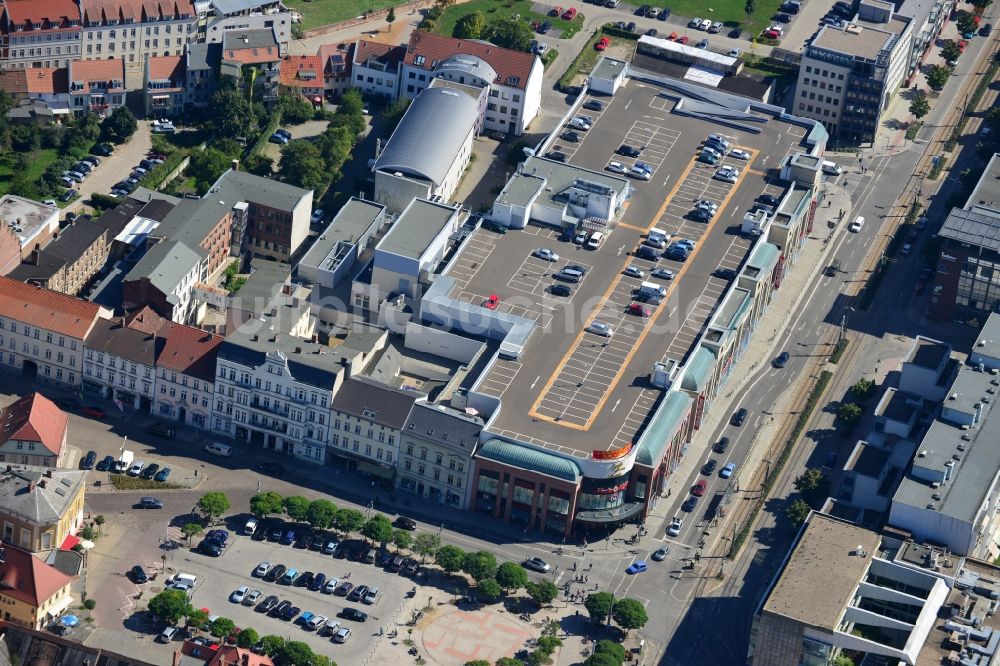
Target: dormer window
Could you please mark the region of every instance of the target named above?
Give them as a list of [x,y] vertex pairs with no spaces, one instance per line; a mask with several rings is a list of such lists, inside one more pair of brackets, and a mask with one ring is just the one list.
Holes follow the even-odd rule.
[[414,64],[422,67],[425,61],[425,57],[422,55],[417,55],[414,59]]

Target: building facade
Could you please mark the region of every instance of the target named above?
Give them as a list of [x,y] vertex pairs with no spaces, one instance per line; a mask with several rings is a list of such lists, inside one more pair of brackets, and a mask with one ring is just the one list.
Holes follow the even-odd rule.
[[99,393],[104,398],[113,400],[118,408],[124,412],[126,408],[148,412],[154,397],[155,365],[158,342],[156,334],[133,328],[119,319],[98,319],[85,341],[83,389]]
[[396,480],[396,487],[403,492],[411,493],[430,501],[460,509],[468,508],[473,466],[472,454],[477,444],[484,425],[481,418],[471,416],[450,408],[421,401],[416,401],[401,432]]
[[197,17],[192,0],[178,0],[168,3],[145,0],[134,2],[111,2],[107,0],[81,0],[82,34],[81,59],[88,60],[121,59],[127,63],[142,63],[149,56],[182,56],[186,45],[197,39]]
[[107,117],[116,109],[125,104],[125,61],[121,59],[108,59],[110,60],[74,61],[69,62],[69,81],[70,107],[75,116],[80,116],[89,113],[97,114],[101,118]]
[[161,118],[181,115],[187,107],[187,79],[185,69],[186,55],[171,55],[169,56],[152,56],[145,59],[144,70],[144,110],[148,117]]
[[3,542],[33,552],[42,553],[63,547],[67,540],[75,535],[84,518],[86,472],[75,470],[57,469],[17,464],[12,457],[7,457],[4,465],[0,466],[0,520]]
[[72,604],[70,585],[73,579],[25,550],[12,546],[4,546],[0,560],[0,607],[3,613],[3,621],[39,630],[58,617]]
[[82,38],[81,16],[79,6],[72,0],[59,0],[41,3],[31,0],[7,0],[3,5],[3,12],[0,16],[0,33],[6,40],[5,58],[0,61],[0,67],[7,69],[56,68],[65,67],[80,57]]
[[366,94],[381,95],[394,100],[399,96],[400,66],[405,53],[405,46],[393,45],[366,40],[359,40],[354,45],[350,77],[353,88],[357,88]]
[[223,338],[189,326],[173,324],[160,331],[165,340],[156,360],[156,383],[154,403],[154,413],[159,416],[201,429],[208,429],[211,425],[211,415],[214,398],[214,387],[217,350]]
[[39,393],[33,393],[17,400],[0,412],[0,462],[13,462],[17,464],[51,468],[59,467],[64,460],[66,449],[68,418],[52,401]]

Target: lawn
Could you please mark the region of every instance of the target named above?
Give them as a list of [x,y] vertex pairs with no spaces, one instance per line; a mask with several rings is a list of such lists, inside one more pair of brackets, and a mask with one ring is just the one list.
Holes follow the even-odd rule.
[[[723,22],[726,27],[726,32],[732,28],[737,27],[756,36],[771,23],[771,19],[777,12],[782,0],[764,0],[756,4],[752,22],[748,25],[745,10],[745,0],[710,0],[707,4],[702,0],[675,0],[667,4],[671,9],[672,15],[688,18],[698,17]],[[711,43],[713,35],[705,35]],[[692,39],[694,33],[688,32]]]
[[306,30],[337,23],[374,11],[402,4],[406,0],[316,0],[308,2],[304,0],[287,0],[284,4],[290,9],[302,13],[302,28]]
[[[435,33],[450,36],[456,23],[463,15],[476,11],[482,12],[488,22],[496,18],[508,18],[516,14],[530,23],[537,21],[549,21],[553,30],[560,30],[563,38],[570,38],[583,27],[583,14],[578,14],[571,22],[532,11],[535,3],[530,0],[470,0],[470,1],[450,6],[436,22]],[[583,8],[581,3],[564,2],[563,7],[576,6],[579,11]],[[544,42],[545,35],[538,37]]]
[[[58,159],[58,152],[54,149],[39,149],[30,155],[28,161],[29,165],[25,175],[31,180],[37,180],[43,173],[48,166]],[[13,153],[10,153],[0,158],[0,195],[6,194],[10,178],[13,174]]]

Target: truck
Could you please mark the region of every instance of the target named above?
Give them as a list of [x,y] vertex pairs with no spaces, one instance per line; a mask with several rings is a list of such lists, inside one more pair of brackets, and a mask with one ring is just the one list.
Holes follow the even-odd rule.
[[134,453],[129,450],[123,450],[119,459],[115,461],[113,471],[116,473],[124,473],[130,468],[134,460]]

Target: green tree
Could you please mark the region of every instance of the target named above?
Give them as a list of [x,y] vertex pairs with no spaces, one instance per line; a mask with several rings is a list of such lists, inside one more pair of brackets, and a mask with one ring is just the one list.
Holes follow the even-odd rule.
[[276,666],[294,666],[309,665],[313,664],[315,655],[310,647],[306,643],[298,641],[287,641],[277,652],[274,659]]
[[338,510],[335,520],[335,525],[337,529],[346,535],[361,529],[365,521],[364,514],[359,511],[354,509],[345,508]]
[[284,504],[285,512],[294,522],[306,522],[310,504],[309,500],[304,497],[295,495],[284,498]]
[[850,427],[857,423],[862,415],[863,411],[861,407],[855,403],[847,402],[848,403],[843,403],[838,407],[837,416],[844,425]]
[[336,111],[329,124],[334,127],[347,127],[355,137],[365,131],[366,121],[363,114],[363,102],[360,90],[352,89],[342,95]]
[[787,506],[785,513],[786,517],[789,521],[793,529],[798,529],[807,519],[812,508],[805,500],[797,499]]
[[478,596],[487,602],[494,602],[500,599],[503,595],[503,590],[497,581],[492,578],[488,578],[478,582],[476,587]]
[[200,629],[207,624],[209,615],[207,611],[202,609],[195,609],[189,607],[190,609],[186,616],[186,625],[189,627],[193,627]]
[[221,492],[208,492],[199,499],[198,504],[199,508],[206,514],[210,521],[214,521],[214,519],[223,515],[231,506],[227,496]]
[[392,24],[396,19],[395,11],[393,6],[390,7],[385,19],[388,25],[388,30],[391,31]]
[[840,654],[832,661],[832,666],[855,666],[855,662],[851,658],[844,654]]
[[454,27],[452,37],[460,39],[481,39],[487,27],[487,22],[484,15],[481,11],[474,11],[463,15],[459,18]]
[[337,512],[336,506],[328,500],[324,499],[317,499],[309,503],[306,520],[313,528],[326,529],[332,525],[335,519]]
[[283,637],[272,635],[267,635],[261,638],[262,648],[262,652],[269,657],[275,656],[284,645],[286,641]]
[[936,91],[941,91],[946,84],[951,74],[950,68],[940,65],[934,65],[930,67],[926,77],[929,87]]
[[147,606],[149,610],[155,615],[170,624],[175,624],[183,617],[188,614],[190,609],[186,593],[180,590],[168,589],[159,593],[150,599]]
[[877,384],[872,380],[865,378],[860,378],[851,388],[854,396],[863,402],[867,400],[871,395]]
[[402,97],[385,108],[381,114],[384,131],[390,134],[394,131],[400,121],[408,108],[411,100],[403,98]]
[[497,564],[495,556],[491,553],[487,551],[465,553],[461,569],[478,582],[494,577],[497,571]]
[[195,179],[195,186],[200,194],[204,194],[231,165],[231,158],[221,151],[211,147],[199,151],[194,151],[190,157],[190,161],[185,174]]
[[258,153],[249,156],[242,162],[242,168],[246,171],[255,175],[267,177],[272,176],[274,165],[274,159],[268,156]]
[[523,663],[518,659],[510,657],[501,657],[495,662],[495,666],[523,666]]
[[627,634],[629,630],[640,629],[648,622],[648,616],[645,608],[642,603],[634,599],[628,598],[617,600],[612,610],[612,616],[614,620]]
[[233,620],[223,617],[218,617],[211,623],[210,632],[213,636],[220,638],[225,638],[231,635],[235,631],[236,626]]
[[[279,493],[271,491],[258,493],[251,497],[250,502],[250,512],[260,520],[270,514],[275,514],[283,512],[283,498]],[[237,264],[232,265],[237,267]]]
[[203,531],[203,527],[200,523],[190,522],[183,525],[181,529],[182,535],[187,538],[189,546],[193,537],[198,535]]
[[464,666],[491,666],[489,660],[471,660],[466,662],[465,662]]
[[391,523],[387,517],[380,514],[376,514],[366,521],[361,530],[362,535],[369,539],[374,543],[384,544],[392,540],[393,534],[393,528]]
[[756,8],[755,0],[746,0],[744,10],[747,17],[747,22],[751,24],[754,13]]
[[614,659],[610,654],[604,653],[594,653],[583,662],[583,666],[620,666],[623,662]]
[[319,193],[327,183],[325,175],[326,165],[317,147],[312,142],[305,140],[294,140],[283,147],[279,164],[278,176],[281,181],[306,189],[311,189]]
[[260,641],[260,637],[257,631],[252,628],[245,628],[237,635],[236,642],[237,646],[248,649],[253,647]]
[[11,148],[17,151],[26,152],[37,150],[41,144],[41,136],[37,125],[33,123],[17,124],[10,127],[9,134],[9,139],[11,144]]
[[585,601],[585,607],[592,621],[597,622],[605,622],[609,615],[615,602],[614,596],[608,592],[599,592],[588,595]]
[[926,116],[930,109],[930,105],[926,93],[922,90],[918,89],[914,95],[909,108],[910,113],[918,120]]
[[499,46],[519,51],[528,51],[533,37],[532,29],[527,22],[517,19],[501,18],[490,22],[483,34],[483,38]]
[[948,39],[943,42],[941,49],[941,57],[946,61],[957,60],[961,55],[961,48],[955,40]]
[[608,639],[601,639],[595,645],[594,650],[594,654],[603,654],[611,656],[619,665],[625,661],[626,653],[625,648],[620,644]]
[[530,598],[540,607],[550,604],[558,595],[559,590],[555,584],[547,580],[537,583],[529,582],[524,586]]
[[800,493],[807,502],[814,506],[826,499],[829,494],[830,486],[829,480],[823,473],[821,469],[815,468],[809,468],[803,472],[800,476],[795,479],[794,484],[795,489]]
[[205,116],[210,119],[209,126],[216,138],[226,138],[249,137],[256,134],[258,121],[254,107],[244,95],[234,88],[223,87],[215,92],[212,96]]
[[282,121],[295,125],[304,123],[312,119],[314,115],[314,107],[306,98],[301,95],[296,94],[294,95],[287,95],[280,98],[278,104],[282,112]]
[[459,547],[452,545],[446,545],[439,548],[435,554],[435,562],[445,571],[450,574],[454,574],[463,568],[465,554]]
[[520,564],[513,562],[505,562],[500,564],[497,570],[496,577],[497,582],[504,588],[507,593],[515,592],[521,588],[526,587],[528,580],[527,572]]
[[101,133],[108,140],[118,144],[126,142],[136,131],[138,126],[135,117],[129,109],[125,106],[120,106],[113,111],[101,124]]
[[440,538],[438,534],[422,532],[416,535],[414,539],[413,550],[420,555],[422,563],[427,556],[432,556],[441,548]]
[[408,531],[400,529],[393,529],[392,536],[392,541],[398,551],[403,549],[407,549],[411,546],[413,539],[412,535]]
[[960,10],[958,13],[956,20],[956,26],[961,33],[976,32],[978,27],[975,15],[968,11]]

